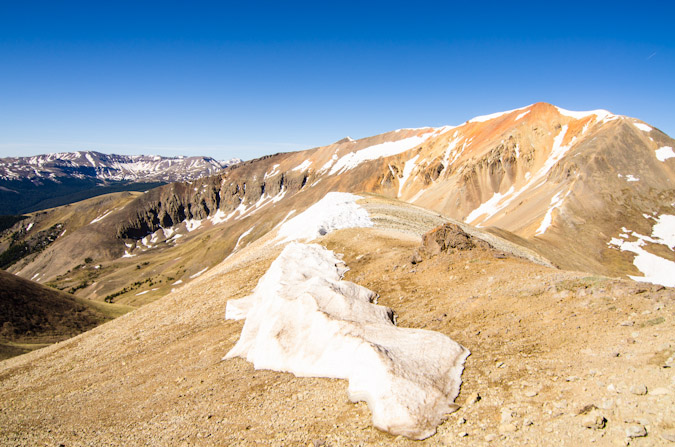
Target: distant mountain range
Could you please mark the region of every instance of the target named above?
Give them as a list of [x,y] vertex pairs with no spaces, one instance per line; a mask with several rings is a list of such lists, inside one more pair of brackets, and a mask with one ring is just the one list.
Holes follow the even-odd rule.
[[139,155],[128,156],[124,155],[106,154],[94,151],[76,151],[78,152],[55,153],[26,157],[13,157],[0,159],[0,214],[4,215],[29,212],[65,204],[102,194],[126,190],[142,191],[167,183],[190,180],[214,174],[239,160],[218,161],[212,158],[199,156],[189,157],[170,157]]

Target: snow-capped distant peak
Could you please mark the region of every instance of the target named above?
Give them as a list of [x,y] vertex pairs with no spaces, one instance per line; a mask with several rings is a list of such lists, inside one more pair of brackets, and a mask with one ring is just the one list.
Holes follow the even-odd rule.
[[183,181],[213,174],[241,160],[235,159],[224,162],[220,162],[208,157],[195,156],[191,157],[180,156],[176,157],[167,157],[156,155],[128,155],[105,154],[94,151],[78,151],[74,152],[52,153],[28,157],[16,157],[0,159],[0,179],[11,180],[48,178],[53,179],[62,177],[93,178],[104,181],[129,181],[164,182]]

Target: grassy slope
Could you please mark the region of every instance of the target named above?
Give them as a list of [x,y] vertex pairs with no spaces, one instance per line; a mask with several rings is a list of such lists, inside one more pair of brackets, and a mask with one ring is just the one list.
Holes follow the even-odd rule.
[[128,306],[94,302],[60,292],[0,270],[0,359],[8,358],[71,337],[134,309]]

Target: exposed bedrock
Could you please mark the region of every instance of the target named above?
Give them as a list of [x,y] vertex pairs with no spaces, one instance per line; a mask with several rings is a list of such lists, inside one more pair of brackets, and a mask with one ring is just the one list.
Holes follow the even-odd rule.
[[[233,167],[218,175],[204,178],[191,182],[175,183],[151,190],[137,200],[136,205],[127,207],[130,211],[127,218],[118,225],[116,235],[119,238],[139,239],[162,228],[167,228],[189,219],[201,220],[212,216],[219,211],[229,214],[242,204],[249,206],[257,203],[262,199],[270,198],[282,193],[293,194],[302,189],[307,181],[307,174],[303,172],[291,171],[266,175],[264,170],[270,163],[253,165],[249,162]],[[274,162],[274,157],[270,157],[270,162]]]

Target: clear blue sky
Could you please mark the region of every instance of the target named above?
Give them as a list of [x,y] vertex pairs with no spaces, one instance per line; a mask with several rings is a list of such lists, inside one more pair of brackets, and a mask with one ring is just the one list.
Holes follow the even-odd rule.
[[615,113],[638,117],[675,137],[675,7],[669,2],[423,2],[238,2],[54,1],[43,2],[0,0],[0,157],[86,149],[110,153],[138,153],[207,155],[222,159],[233,157],[248,159],[270,153],[303,149],[330,143],[348,135],[356,139],[399,128],[459,124],[472,117],[545,101],[572,110],[607,109]]

